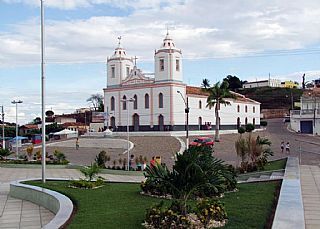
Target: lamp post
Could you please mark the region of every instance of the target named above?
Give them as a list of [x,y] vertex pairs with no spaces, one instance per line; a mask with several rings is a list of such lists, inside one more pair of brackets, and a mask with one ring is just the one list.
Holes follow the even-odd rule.
[[186,96],[186,100],[180,91],[177,91],[178,94],[180,94],[183,100],[185,105],[186,121],[186,149],[189,149],[189,112],[190,110],[188,102],[188,96]]
[[122,99],[121,101],[125,103],[126,103],[127,111],[127,128],[126,126],[127,130],[127,169],[129,172],[130,168],[130,150],[129,133],[130,133],[129,126],[129,103],[127,102],[133,102],[136,100],[133,98],[129,98],[131,99]]
[[[291,110],[294,110],[294,106],[293,95],[292,91],[290,92],[291,102]],[[286,95],[286,98],[290,97],[288,96],[290,95]]]
[[45,122],[45,68],[44,55],[45,51],[44,38],[44,7],[43,0],[40,0],[41,4],[41,101],[42,121],[42,170],[42,182],[45,183],[46,181],[45,173],[46,163],[46,141]]
[[13,102],[11,103],[16,105],[16,142],[15,140],[16,146],[16,157],[17,159],[19,155],[18,154],[18,105],[19,103],[23,103],[23,101],[19,100],[18,101],[14,100],[15,101],[11,101]]
[[1,108],[2,106],[2,146],[4,150],[5,148],[5,139],[4,124],[4,108],[2,104]]

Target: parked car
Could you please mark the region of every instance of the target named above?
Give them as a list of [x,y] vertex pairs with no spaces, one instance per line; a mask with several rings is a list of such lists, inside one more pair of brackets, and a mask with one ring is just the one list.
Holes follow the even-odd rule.
[[193,142],[190,143],[189,146],[208,146],[213,147],[214,143],[213,139],[206,137],[201,137],[194,139]]

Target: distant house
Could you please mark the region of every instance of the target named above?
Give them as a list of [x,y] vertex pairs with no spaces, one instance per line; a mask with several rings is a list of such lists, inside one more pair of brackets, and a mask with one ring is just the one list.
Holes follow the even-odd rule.
[[66,129],[73,131],[77,131],[80,135],[86,133],[89,128],[89,126],[87,126],[83,123],[73,122],[66,122],[68,123],[64,123],[63,126]]
[[297,82],[291,81],[292,80],[288,81],[285,81],[281,82],[281,87],[286,88],[297,88],[299,87],[299,83]]
[[320,88],[315,88],[312,90],[305,91],[301,98],[301,110],[295,110],[291,111],[290,118],[290,122],[291,128],[297,132],[299,132],[307,134],[319,135],[320,133]]
[[40,126],[42,125],[32,124],[28,124],[21,126],[19,129],[19,131],[20,135],[24,135],[34,133],[36,131],[40,130]]
[[75,118],[70,115],[60,115],[55,117],[55,121],[57,124],[72,123],[76,123],[76,118]]
[[251,88],[268,87],[281,87],[281,81],[276,79],[270,79],[266,80],[256,81],[247,82],[243,84],[243,88]]

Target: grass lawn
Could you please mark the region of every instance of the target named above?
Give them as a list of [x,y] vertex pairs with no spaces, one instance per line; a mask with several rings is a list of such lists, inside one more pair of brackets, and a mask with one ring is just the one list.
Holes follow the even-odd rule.
[[269,162],[265,165],[264,170],[264,171],[268,171],[275,170],[285,169],[287,159],[285,158],[286,159],[282,159]]
[[[139,194],[140,189],[139,184],[110,183],[99,189],[91,190],[83,190],[67,188],[67,182],[57,181],[50,181],[43,185],[39,182],[26,182],[29,184],[41,186],[60,192],[70,197],[77,207],[77,211],[68,228],[142,228],[141,224],[144,220],[145,210],[154,204],[159,202],[160,199],[143,196]],[[270,182],[266,183],[261,183],[239,184],[239,192],[231,193],[227,193],[222,200],[225,204],[226,209],[229,217],[229,222],[225,228],[264,228],[268,219],[271,214],[275,198],[275,191],[281,182]]]

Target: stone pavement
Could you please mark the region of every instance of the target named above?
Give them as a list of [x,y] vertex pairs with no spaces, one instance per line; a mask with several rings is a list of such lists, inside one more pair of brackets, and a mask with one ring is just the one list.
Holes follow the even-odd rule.
[[303,165],[300,167],[301,179],[302,197],[303,201],[305,218],[306,229],[320,229],[320,166]]
[[[0,168],[0,228],[19,228],[23,229],[40,228],[48,223],[54,216],[54,214],[48,210],[43,208],[28,201],[24,201],[9,197],[9,185],[11,181],[32,178],[41,178],[41,169],[13,168]],[[77,179],[82,176],[79,171],[74,169],[47,169],[46,172],[48,178],[56,178]],[[120,175],[102,174],[100,175],[110,181],[123,182],[140,182],[145,178],[142,176],[128,176]]]

